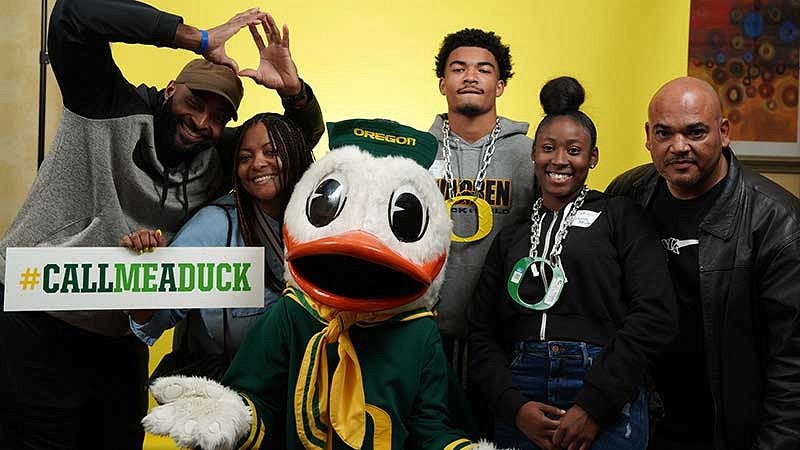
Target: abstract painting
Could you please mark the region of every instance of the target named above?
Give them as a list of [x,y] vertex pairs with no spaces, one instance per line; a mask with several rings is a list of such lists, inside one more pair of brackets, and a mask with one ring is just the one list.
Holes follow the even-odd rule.
[[783,143],[796,143],[798,139],[798,52],[800,45],[800,0],[691,0],[688,74],[705,80],[712,84],[722,100],[724,115],[730,120],[732,140],[740,141]]

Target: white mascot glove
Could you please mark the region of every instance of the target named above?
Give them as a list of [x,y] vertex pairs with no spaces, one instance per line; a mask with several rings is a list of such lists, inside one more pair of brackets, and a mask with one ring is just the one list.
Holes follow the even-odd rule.
[[479,443],[469,449],[472,450],[517,450],[515,449],[498,449],[498,448],[494,446],[494,444],[490,442],[485,440],[481,440]]
[[214,381],[199,377],[171,376],[156,379],[150,387],[151,394],[161,406],[155,407],[142,421],[145,430],[156,435],[169,435],[181,448],[192,448],[199,447],[205,450],[230,450],[250,431],[252,419],[251,411],[236,392]]

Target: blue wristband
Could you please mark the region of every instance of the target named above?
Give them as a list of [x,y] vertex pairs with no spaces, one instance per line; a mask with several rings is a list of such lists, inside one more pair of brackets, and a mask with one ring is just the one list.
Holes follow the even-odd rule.
[[201,55],[205,53],[207,49],[208,45],[208,32],[205,30],[199,30],[201,34],[201,41],[200,46],[196,53]]

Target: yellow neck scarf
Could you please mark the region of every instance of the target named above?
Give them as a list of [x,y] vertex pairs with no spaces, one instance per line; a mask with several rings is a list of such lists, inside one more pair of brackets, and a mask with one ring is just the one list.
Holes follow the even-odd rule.
[[[288,286],[283,294],[293,299],[326,327],[311,338],[306,348],[295,388],[294,405],[297,432],[300,439],[306,449],[326,450],[330,448],[332,431],[336,432],[345,444],[354,449],[360,449],[364,441],[366,426],[366,406],[360,365],[348,331],[353,324],[360,326],[374,326],[389,322],[408,321],[433,316],[431,312],[423,309],[396,314],[376,313],[360,313],[338,310],[306,298],[301,291]],[[339,361],[329,385],[326,345],[337,342]]]

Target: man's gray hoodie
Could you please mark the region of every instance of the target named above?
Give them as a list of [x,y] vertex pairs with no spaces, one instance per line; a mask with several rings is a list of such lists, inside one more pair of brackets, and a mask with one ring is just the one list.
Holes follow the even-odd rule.
[[[466,306],[472,299],[487,252],[497,232],[507,224],[522,220],[529,220],[533,200],[534,184],[533,167],[531,159],[532,140],[526,136],[529,127],[528,123],[514,121],[500,117],[500,133],[497,138],[494,153],[483,184],[484,198],[493,209],[493,227],[490,233],[479,241],[463,243],[452,241],[446,269],[445,281],[440,292],[440,300],[436,307],[438,324],[443,336],[460,339],[467,336]],[[458,185],[470,189],[482,164],[484,151],[490,135],[485,136],[473,143],[467,143],[451,130],[450,137],[452,173]],[[454,232],[461,236],[473,235],[477,228],[477,216],[471,205],[455,205],[451,211]],[[443,139],[442,130],[445,114],[439,114],[429,131],[438,138],[439,144],[437,159],[431,170],[445,198],[449,197],[444,171]]]

